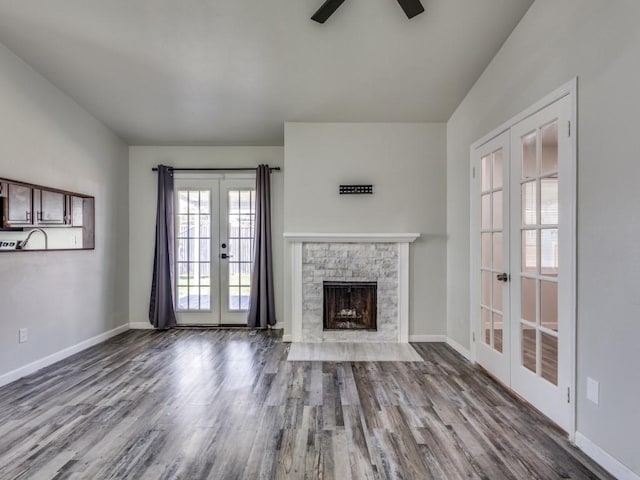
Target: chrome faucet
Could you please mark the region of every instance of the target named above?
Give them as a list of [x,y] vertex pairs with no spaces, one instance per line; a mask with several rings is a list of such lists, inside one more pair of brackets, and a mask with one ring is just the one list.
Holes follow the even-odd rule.
[[27,237],[22,241],[17,244],[16,249],[24,249],[29,241],[31,237],[34,233],[39,232],[43,234],[45,242],[45,250],[48,250],[48,236],[46,232],[42,229],[40,228],[34,228],[29,231]]

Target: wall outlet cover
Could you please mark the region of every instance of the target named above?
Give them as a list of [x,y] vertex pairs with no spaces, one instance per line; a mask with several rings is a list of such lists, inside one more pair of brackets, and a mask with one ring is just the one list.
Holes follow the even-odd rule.
[[587,399],[591,401],[597,405],[599,402],[599,382],[587,376],[587,394],[586,392]]
[[26,328],[23,328],[19,329],[19,343],[23,343],[27,342],[28,338],[28,329]]

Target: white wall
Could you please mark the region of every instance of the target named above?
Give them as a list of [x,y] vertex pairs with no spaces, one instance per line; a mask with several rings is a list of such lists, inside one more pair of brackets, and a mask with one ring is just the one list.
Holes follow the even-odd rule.
[[[10,372],[127,323],[128,306],[127,197],[127,148],[120,140],[73,101],[0,44],[0,176],[96,196],[96,247],[95,251],[21,252],[0,253],[0,380],[11,377]],[[28,343],[18,344],[18,328],[29,328]]]
[[[447,257],[448,284],[447,293],[448,333],[459,343],[469,346],[469,147],[476,140],[573,77],[579,77],[578,126],[578,245],[577,430],[640,476],[640,460],[637,437],[640,425],[638,362],[640,358],[640,273],[639,222],[640,202],[637,181],[640,176],[640,138],[638,134],[640,111],[640,30],[637,25],[640,14],[640,3],[635,0],[608,2],[597,0],[537,0],[449,121],[447,127],[447,222],[449,239]],[[585,400],[586,376],[600,381],[600,402],[598,406]]]
[[[446,331],[445,309],[446,255],[446,191],[446,129],[444,124],[405,123],[286,123],[285,128],[285,167],[284,171],[285,193],[284,232],[357,233],[385,233],[412,232],[421,233],[421,237],[411,245],[410,262],[410,335],[444,335]],[[374,195],[338,195],[339,184],[374,184]],[[287,320],[285,332],[290,333],[289,302],[286,298]],[[285,284],[285,292],[290,292],[288,275]],[[287,261],[286,272],[291,272]]]
[[[150,326],[148,319],[149,299],[153,266],[157,188],[157,175],[150,170],[159,164],[178,167],[253,167],[265,163],[274,167],[283,165],[283,147],[152,147],[136,146],[129,149],[130,207],[129,243],[130,255],[130,309],[129,316],[131,324],[137,326]],[[282,266],[283,178],[282,172],[277,172],[271,174],[272,202],[272,230],[273,246],[277,328],[283,328],[282,292]]]

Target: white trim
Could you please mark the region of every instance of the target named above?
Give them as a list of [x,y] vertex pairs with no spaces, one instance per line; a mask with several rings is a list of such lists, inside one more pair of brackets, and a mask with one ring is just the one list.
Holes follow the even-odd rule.
[[152,325],[148,322],[130,322],[129,325],[129,329],[142,330],[154,329],[153,325]]
[[283,234],[284,238],[291,242],[324,243],[334,242],[347,243],[410,243],[416,240],[421,235],[418,233],[290,233],[288,232]]
[[429,335],[418,334],[414,335],[408,335],[408,341],[412,343],[442,343],[446,342],[446,335]]
[[409,243],[398,243],[398,246],[398,322],[398,341],[401,343],[407,343],[409,340],[409,257]]
[[284,343],[291,343],[292,341],[293,336],[290,334],[283,334],[282,341]]
[[4,386],[21,378],[27,376],[55,363],[93,346],[103,342],[119,334],[129,330],[129,324],[125,324],[76,344],[11,371],[0,376],[0,387]]
[[291,302],[292,300],[291,308],[292,342],[303,342],[302,327],[302,305],[303,301],[302,276],[302,242],[295,242],[292,247],[292,270],[291,281],[292,289]]
[[575,432],[575,442],[576,446],[616,478],[620,480],[640,480],[640,476],[627,467],[590,440],[580,432]]
[[446,343],[462,356],[471,362],[473,362],[472,356],[470,350],[464,347],[459,343],[450,337],[446,337]]
[[577,88],[577,77],[574,78],[547,95],[540,100],[508,120],[475,142],[471,146],[471,151],[475,150],[512,127],[523,120],[552,104],[558,100],[568,95],[572,95],[575,103]]

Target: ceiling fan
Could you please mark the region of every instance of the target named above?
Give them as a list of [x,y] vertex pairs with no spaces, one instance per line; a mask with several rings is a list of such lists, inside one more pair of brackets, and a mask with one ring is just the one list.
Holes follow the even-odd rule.
[[[326,0],[322,6],[314,13],[311,19],[319,23],[323,23],[343,4],[345,0]],[[409,19],[425,11],[424,8],[420,0],[397,0],[400,5]]]

